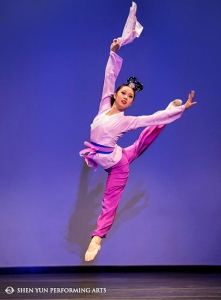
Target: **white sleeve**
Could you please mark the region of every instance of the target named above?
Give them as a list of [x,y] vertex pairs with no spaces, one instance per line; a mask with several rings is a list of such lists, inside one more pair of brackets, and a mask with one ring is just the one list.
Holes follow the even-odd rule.
[[153,114],[154,115],[142,116],[135,117],[131,116],[126,116],[123,125],[122,131],[128,131],[137,129],[137,128],[149,126],[163,125],[171,123],[177,119],[180,118],[185,109],[185,105],[181,105],[181,106],[174,107],[173,109],[169,110],[165,110],[159,111]]
[[115,88],[115,83],[121,69],[123,60],[121,57],[112,51],[111,50],[108,60],[105,71],[105,75],[103,88],[102,97],[99,108],[99,110],[98,114],[100,114],[107,110],[111,109],[111,103],[110,98],[111,94],[114,94]]

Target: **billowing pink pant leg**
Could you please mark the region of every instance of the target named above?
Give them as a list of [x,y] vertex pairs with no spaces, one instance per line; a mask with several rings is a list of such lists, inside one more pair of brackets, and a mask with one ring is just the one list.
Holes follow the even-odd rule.
[[104,238],[111,227],[114,221],[115,216],[121,195],[122,194],[129,175],[129,165],[127,157],[123,149],[122,158],[117,164],[106,170],[108,173],[108,178],[106,184],[104,195],[102,202],[102,212],[98,219],[97,224],[97,229],[94,231],[93,236],[96,235]]
[[132,145],[122,150],[122,158],[117,164],[106,170],[108,173],[108,177],[106,185],[103,199],[102,204],[102,212],[98,219],[97,224],[97,229],[93,232],[93,236],[99,236],[104,238],[111,227],[114,221],[115,216],[118,205],[129,175],[129,164],[138,157],[146,150],[159,134],[163,129],[166,125],[161,125],[159,126],[151,126],[144,129],[141,133],[137,141]]
[[145,151],[147,150],[147,149],[156,138],[163,129],[166,126],[164,125],[159,125],[157,126],[150,126],[145,128],[141,133],[139,137],[135,142],[134,144],[124,149],[126,153],[128,158],[128,162],[130,163],[136,159],[138,157]]

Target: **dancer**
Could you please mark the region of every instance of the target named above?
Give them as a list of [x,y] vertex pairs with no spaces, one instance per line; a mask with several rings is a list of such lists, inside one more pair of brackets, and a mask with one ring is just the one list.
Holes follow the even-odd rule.
[[[120,46],[119,42],[116,38],[109,49],[111,50],[106,69],[103,92],[98,114],[91,125],[91,143],[85,142],[85,144],[88,148],[80,152],[80,155],[84,156],[86,163],[92,167],[102,166],[108,174],[108,177],[102,203],[102,212],[97,221],[97,227],[92,236],[93,236],[85,256],[86,261],[93,260],[101,247],[100,245],[101,241],[106,235],[113,223],[116,212],[121,195],[125,187],[129,173],[129,164],[142,154],[159,134],[166,124],[170,123],[181,117],[184,110],[189,108],[196,104],[193,100],[195,91],[191,91],[185,104],[180,106],[182,100],[176,100],[170,103],[166,110],[159,111],[152,115],[135,117],[131,116],[125,116],[124,112],[133,102],[135,97],[135,93],[142,89],[142,84],[137,81],[134,77],[129,78],[128,82],[118,87],[115,93],[113,94],[116,77],[118,76],[122,64],[122,60],[116,53]],[[123,149],[116,144],[117,140],[127,131],[134,130],[141,127],[146,127],[141,133],[137,141],[132,145]]]
[[[125,84],[118,87],[115,92],[115,82],[122,65],[122,58],[116,54],[120,47],[120,39],[115,39],[110,47],[110,53],[105,72],[103,91],[98,113],[91,125],[91,141],[84,143],[88,148],[81,151],[80,155],[84,157],[88,166],[96,169],[99,164],[108,173],[108,177],[102,202],[102,212],[99,217],[97,223],[97,227],[93,233],[89,246],[85,254],[85,260],[90,261],[94,259],[101,247],[101,239],[105,238],[113,223],[118,205],[129,175],[129,164],[142,154],[156,138],[166,125],[180,118],[185,109],[189,108],[196,104],[193,100],[195,92],[191,91],[185,104],[183,106],[181,100],[177,99],[170,103],[166,109],[147,116],[125,116],[124,112],[133,102],[135,98],[135,94],[143,89],[143,85],[134,77],[130,77]],[[134,130],[145,126],[138,139],[133,145],[123,149],[116,144],[118,139],[127,131]]]

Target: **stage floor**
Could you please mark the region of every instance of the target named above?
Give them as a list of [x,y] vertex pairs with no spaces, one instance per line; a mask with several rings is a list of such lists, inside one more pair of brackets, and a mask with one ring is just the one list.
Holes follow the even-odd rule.
[[210,300],[221,299],[221,274],[175,273],[85,273],[71,274],[30,274],[0,275],[0,299],[9,299],[11,300],[20,299],[102,299],[114,300],[121,299],[137,299],[160,299],[169,300],[190,299],[188,300],[196,299],[201,300],[205,299]]

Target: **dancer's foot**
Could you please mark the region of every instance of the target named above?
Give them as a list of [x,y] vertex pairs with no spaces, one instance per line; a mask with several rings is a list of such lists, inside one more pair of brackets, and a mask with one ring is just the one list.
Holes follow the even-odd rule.
[[98,252],[101,248],[100,241],[101,243],[101,238],[97,236],[94,236],[91,241],[87,250],[85,254],[85,261],[92,261],[96,256]]
[[177,106],[181,106],[182,104],[182,100],[178,99],[176,99],[170,103],[167,107],[166,110],[169,110]]

